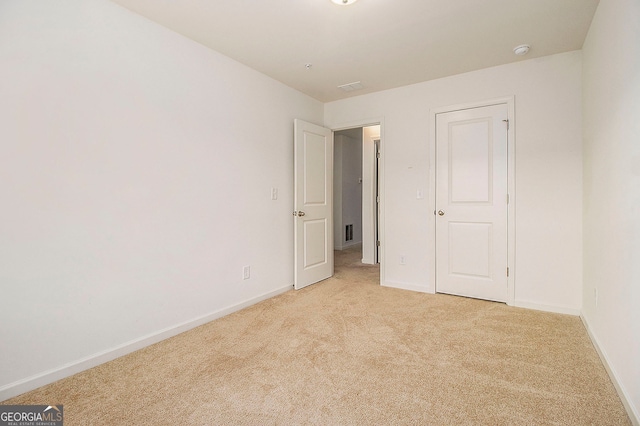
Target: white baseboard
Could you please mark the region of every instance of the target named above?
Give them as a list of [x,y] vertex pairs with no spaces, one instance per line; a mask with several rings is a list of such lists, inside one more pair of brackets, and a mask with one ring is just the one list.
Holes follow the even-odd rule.
[[283,287],[237,304],[155,332],[112,348],[69,363],[33,376],[0,387],[0,402],[13,397],[54,382],[115,359],[179,334],[204,324],[291,290],[293,285]]
[[624,387],[620,382],[617,374],[614,368],[612,367],[606,354],[602,349],[597,339],[593,333],[586,318],[580,313],[580,317],[587,331],[588,335],[600,358],[616,390],[627,413],[631,421],[634,426],[640,426],[640,407],[634,407]]
[[397,282],[390,281],[386,281],[381,283],[382,287],[387,287],[400,289],[433,294],[426,286],[422,286],[409,283]]
[[[582,313],[579,309],[557,306],[539,304],[523,301],[515,301],[512,306],[548,312],[555,313],[566,314],[578,316]],[[381,283],[382,286],[407,290],[431,294],[436,294],[426,286],[422,286],[409,283],[386,281]]]
[[334,246],[334,250],[340,251],[355,247],[356,246],[360,246],[362,245],[362,241],[350,241],[352,242],[345,243],[342,245],[338,246]]
[[554,313],[565,314],[576,316],[580,316],[582,310],[574,308],[550,305],[539,304],[530,302],[515,300],[513,306],[518,307],[536,310]]

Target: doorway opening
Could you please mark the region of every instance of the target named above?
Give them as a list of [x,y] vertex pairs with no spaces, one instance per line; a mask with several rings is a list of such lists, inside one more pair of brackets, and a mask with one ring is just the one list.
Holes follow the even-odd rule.
[[344,250],[360,250],[362,264],[380,264],[380,178],[380,125],[372,125],[344,129],[334,132],[334,249],[339,251]]
[[[334,238],[337,234],[338,241],[352,245],[359,244],[360,264],[379,265],[379,283],[384,286],[384,263],[378,260],[384,258],[384,247],[376,239],[383,243],[384,233],[384,164],[375,147],[379,147],[382,154],[384,145],[374,141],[381,141],[382,123],[378,120],[352,123],[333,130],[295,118],[294,127],[294,289],[300,289],[328,278],[334,274],[335,247]],[[360,151],[362,168],[355,182],[363,188],[360,197],[361,212],[345,228],[341,208],[334,207],[334,203],[350,199],[342,195],[342,182],[337,186],[334,177],[334,134],[340,130],[360,128],[361,141],[356,147],[356,152]],[[356,240],[357,232],[356,224],[360,225],[360,241]],[[339,197],[334,197],[334,187],[341,193]],[[334,218],[340,220],[334,227]],[[338,163],[343,163],[340,155]],[[343,167],[338,171],[348,170]]]

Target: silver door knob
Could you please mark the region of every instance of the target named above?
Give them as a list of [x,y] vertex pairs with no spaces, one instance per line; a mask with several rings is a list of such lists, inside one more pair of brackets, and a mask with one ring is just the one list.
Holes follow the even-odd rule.
[[440,210],[439,209],[438,214],[439,216],[443,216],[445,214],[444,211]]
[[298,211],[297,214],[299,217],[305,216],[305,212],[301,211]]

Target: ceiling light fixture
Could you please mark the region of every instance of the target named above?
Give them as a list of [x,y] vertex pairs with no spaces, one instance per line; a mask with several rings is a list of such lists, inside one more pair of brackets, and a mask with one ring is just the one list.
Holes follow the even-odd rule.
[[520,45],[514,48],[513,51],[516,55],[521,56],[525,55],[529,52],[530,48],[530,46],[526,44],[522,44],[524,45]]
[[354,3],[358,0],[330,0],[334,3],[340,5],[349,5]]

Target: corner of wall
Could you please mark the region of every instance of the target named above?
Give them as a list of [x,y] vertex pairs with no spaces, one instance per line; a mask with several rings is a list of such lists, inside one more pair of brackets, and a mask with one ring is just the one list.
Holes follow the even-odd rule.
[[621,381],[619,380],[619,376],[609,360],[609,358],[606,353],[602,348],[598,340],[592,331],[589,321],[585,315],[581,312],[580,318],[597,353],[614,386],[631,421],[634,426],[640,426],[640,414],[633,404],[629,395]]

